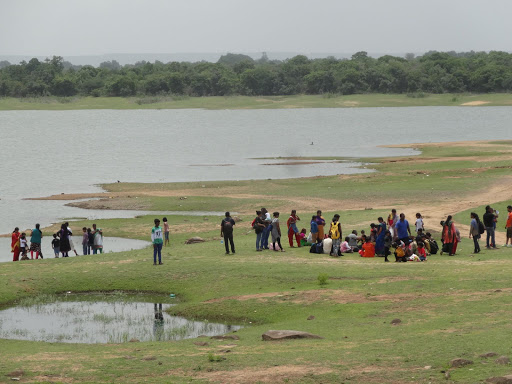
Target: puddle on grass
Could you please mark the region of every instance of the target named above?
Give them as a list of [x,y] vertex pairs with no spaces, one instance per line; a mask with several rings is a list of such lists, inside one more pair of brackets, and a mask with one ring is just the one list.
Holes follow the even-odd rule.
[[165,311],[173,305],[170,298],[163,296],[115,294],[75,294],[42,296],[23,300],[16,306],[0,311],[0,338],[22,340],[71,343],[121,343],[136,339],[140,341],[165,341],[195,338],[201,335],[212,336],[225,334],[240,329],[241,326],[189,320],[182,317],[170,315]]

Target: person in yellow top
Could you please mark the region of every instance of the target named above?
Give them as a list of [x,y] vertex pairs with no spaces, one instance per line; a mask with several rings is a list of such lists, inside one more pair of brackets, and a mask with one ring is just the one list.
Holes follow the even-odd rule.
[[339,220],[341,215],[337,214],[334,216],[330,225],[329,236],[332,240],[332,251],[331,256],[338,256],[338,253],[341,242],[342,234],[341,226]]

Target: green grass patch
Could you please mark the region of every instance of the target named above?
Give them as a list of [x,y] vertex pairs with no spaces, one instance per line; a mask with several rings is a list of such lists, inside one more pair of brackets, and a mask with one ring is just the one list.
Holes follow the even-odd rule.
[[403,94],[368,94],[346,95],[331,95],[327,97],[320,95],[268,96],[254,97],[242,96],[184,97],[175,96],[159,97],[72,97],[68,98],[56,97],[26,98],[22,99],[12,98],[0,98],[0,110],[69,110],[92,109],[188,109],[192,108],[209,109],[272,109],[295,108],[343,108],[366,107],[396,107],[419,106],[456,106],[475,101],[484,102],[486,106],[512,106],[512,95],[504,93],[466,95],[442,94],[422,94],[423,97],[413,97]]

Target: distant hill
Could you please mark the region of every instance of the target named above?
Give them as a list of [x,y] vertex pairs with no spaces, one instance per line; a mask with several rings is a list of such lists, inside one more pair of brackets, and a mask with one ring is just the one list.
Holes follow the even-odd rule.
[[[76,65],[91,65],[97,67],[100,63],[115,60],[121,65],[132,64],[143,61],[152,62],[159,61],[166,63],[174,61],[179,62],[197,62],[201,61],[216,62],[225,52],[220,53],[135,53],[131,54],[127,53],[77,56],[63,56],[64,60]],[[324,58],[332,56],[338,59],[350,58],[353,53],[324,53],[320,52],[316,53],[292,52],[267,52],[267,55],[270,60],[285,60],[300,55],[304,55],[311,59]],[[12,64],[17,64],[24,60],[28,62],[31,59],[35,57],[42,61],[47,57],[51,57],[60,53],[54,53],[47,56],[21,55],[0,55],[0,61],[7,61]],[[256,59],[261,58],[262,52],[255,53],[233,52],[231,53],[242,53]],[[368,53],[369,56],[377,58],[390,53]],[[403,57],[406,53],[394,53],[391,55]]]

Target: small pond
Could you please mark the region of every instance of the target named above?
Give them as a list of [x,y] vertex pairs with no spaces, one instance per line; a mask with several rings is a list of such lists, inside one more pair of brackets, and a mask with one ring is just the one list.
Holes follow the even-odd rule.
[[121,343],[136,339],[140,341],[165,341],[195,338],[201,335],[209,336],[222,335],[240,329],[241,326],[189,320],[182,317],[169,315],[166,310],[171,307],[174,299],[164,296],[115,294],[74,294],[42,296],[23,300],[16,306],[0,311],[0,338],[36,341],[74,343]]

